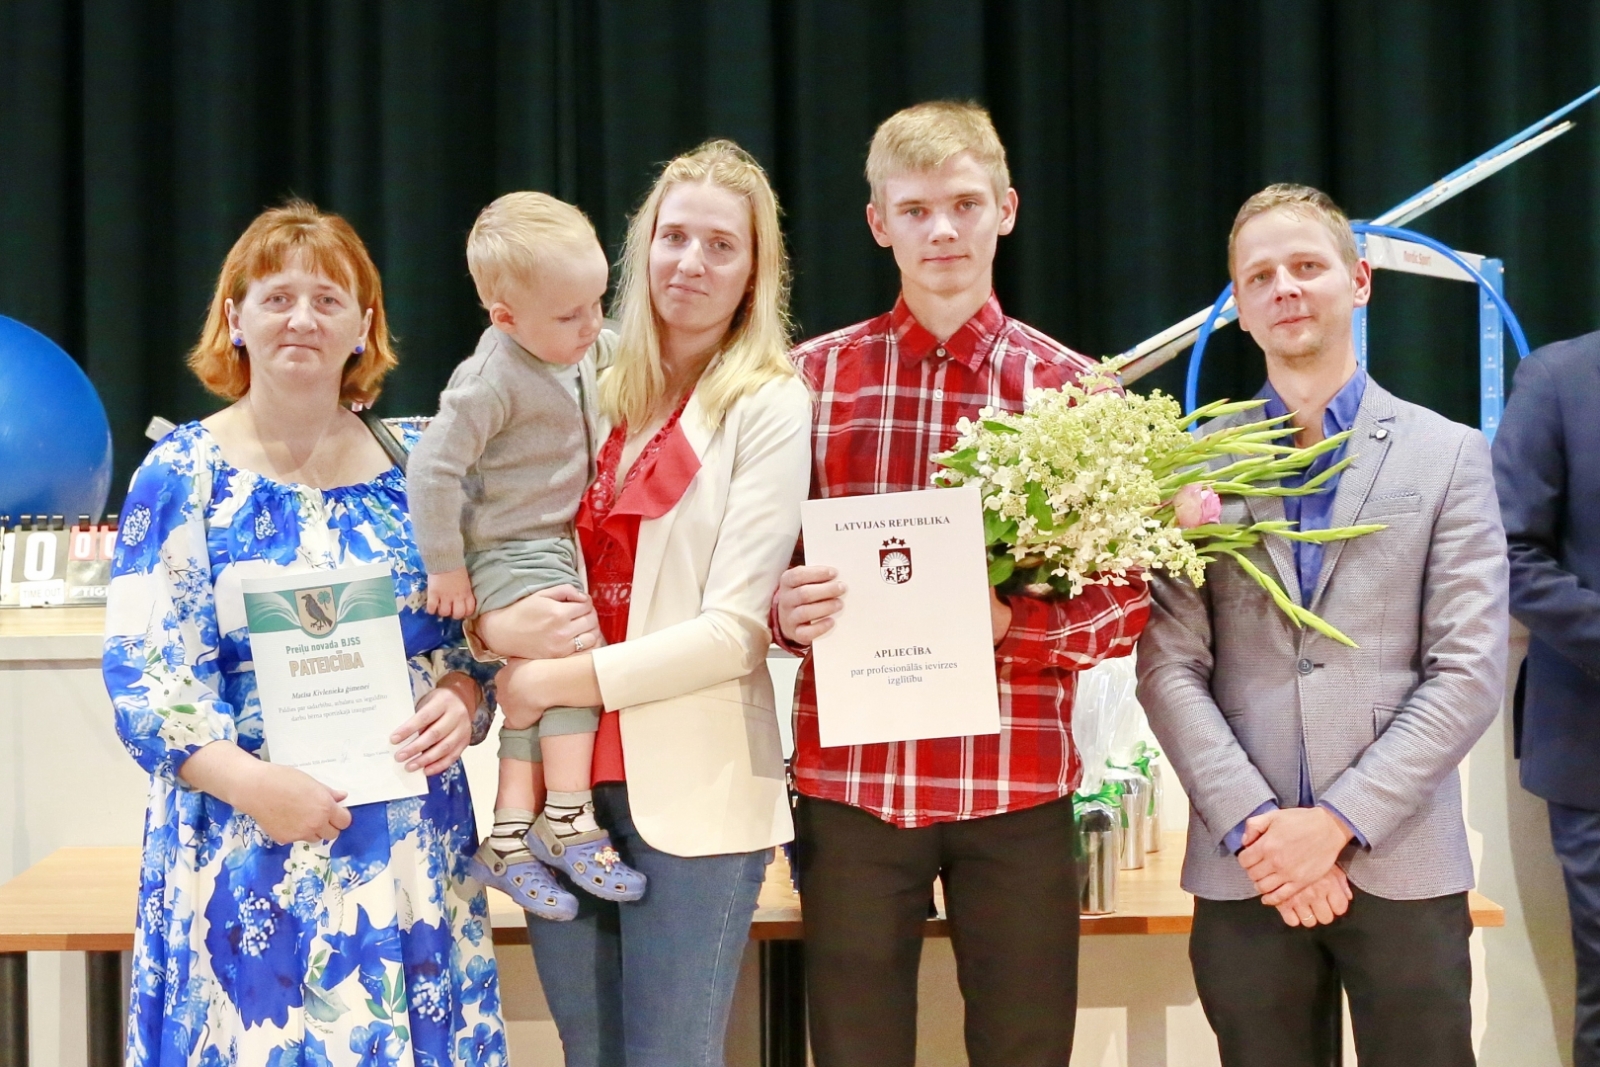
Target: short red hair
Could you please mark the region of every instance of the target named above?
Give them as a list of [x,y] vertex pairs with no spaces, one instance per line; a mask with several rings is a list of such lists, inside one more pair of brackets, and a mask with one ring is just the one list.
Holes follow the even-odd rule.
[[249,354],[233,346],[226,311],[227,300],[239,305],[252,282],[283,270],[292,258],[303,257],[304,266],[351,291],[362,310],[372,309],[372,322],[362,355],[351,355],[343,371],[340,402],[370,405],[380,392],[383,377],[398,364],[387,325],[379,273],[363,242],[346,220],[337,214],[325,213],[309,202],[297,199],[260,213],[240,236],[225,258],[201,337],[188,356],[188,365],[209,391],[232,402],[247,394],[250,386]]

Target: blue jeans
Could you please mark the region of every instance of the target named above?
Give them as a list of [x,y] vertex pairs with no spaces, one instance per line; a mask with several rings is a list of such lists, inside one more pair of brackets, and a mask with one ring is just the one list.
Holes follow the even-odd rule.
[[623,904],[601,901],[578,889],[579,915],[568,923],[529,918],[528,925],[538,973],[563,1045],[567,1067],[724,1067],[723,1051],[730,1007],[768,855],[767,851],[688,858],[669,855],[646,844],[633,824],[625,784],[602,784],[594,790],[596,813],[624,860],[650,880],[643,900]]

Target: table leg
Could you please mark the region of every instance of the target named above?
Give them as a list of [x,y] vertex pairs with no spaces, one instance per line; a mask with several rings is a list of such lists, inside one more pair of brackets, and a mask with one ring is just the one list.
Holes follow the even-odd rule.
[[807,1067],[807,1024],[803,944],[799,941],[765,940],[759,943],[759,954],[761,985],[761,1067]]
[[87,1067],[119,1067],[122,1063],[125,1018],[124,995],[120,952],[86,952]]
[[29,1055],[28,1026],[28,957],[26,952],[14,953],[0,953],[0,1067],[28,1067]]

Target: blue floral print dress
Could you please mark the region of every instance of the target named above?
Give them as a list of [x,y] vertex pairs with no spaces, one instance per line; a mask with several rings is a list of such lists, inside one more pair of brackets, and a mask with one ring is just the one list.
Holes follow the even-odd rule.
[[[403,473],[396,467],[368,482],[326,491],[278,482],[228,465],[207,429],[189,422],[158,443],[137,472],[125,502],[109,597],[103,669],[122,743],[150,776],[125,1063],[132,1066],[401,1067],[506,1066],[506,1050],[486,898],[464,874],[477,841],[466,776],[459,762],[430,781],[427,796],[353,807],[353,823],[331,843],[276,845],[251,818],[178,780],[183,761],[210,741],[232,740],[251,753],[262,746],[262,723],[240,589],[241,578],[385,561],[393,570],[414,691],[419,699],[447,669],[473,669],[456,625],[423,612],[425,574],[408,519]],[[488,708],[477,710],[474,741],[488,730]]]

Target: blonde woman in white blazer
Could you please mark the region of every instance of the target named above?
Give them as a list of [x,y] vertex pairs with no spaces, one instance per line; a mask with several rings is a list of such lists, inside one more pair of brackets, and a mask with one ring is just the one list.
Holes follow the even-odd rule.
[[582,893],[580,915],[571,922],[528,921],[536,962],[570,1067],[721,1067],[728,1011],[769,849],[793,836],[772,686],[765,664],[771,598],[795,543],[810,476],[810,399],[787,359],[787,274],[774,194],[761,168],[732,142],[714,141],[668,164],[631,224],[622,266],[618,355],[601,384],[602,406],[612,422],[579,523],[594,604],[611,643],[554,660],[515,661],[500,673],[497,691],[509,724],[525,727],[546,707],[600,705],[606,710],[596,742],[594,812],[626,861],[650,880],[643,900],[618,905]]

